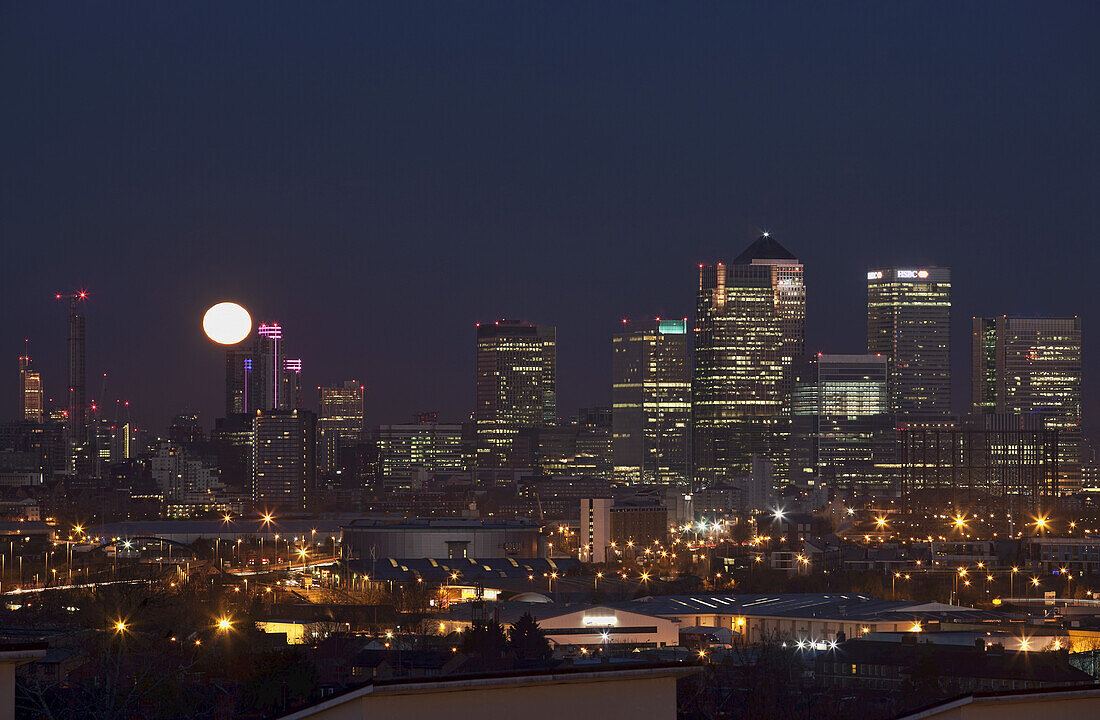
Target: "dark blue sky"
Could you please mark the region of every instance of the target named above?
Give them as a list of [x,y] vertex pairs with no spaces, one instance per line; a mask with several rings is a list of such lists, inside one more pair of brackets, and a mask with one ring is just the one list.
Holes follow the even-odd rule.
[[807,264],[809,349],[860,352],[865,339],[864,270],[876,263],[939,263],[954,268],[956,406],[965,409],[969,374],[969,316],[976,314],[1082,314],[1086,336],[1086,416],[1100,412],[1093,391],[1100,364],[1093,355],[1100,178],[1100,7],[1095,3],[392,3],[3,3],[0,18],[0,305],[0,352],[9,371],[0,414],[15,414],[15,358],[28,336],[51,395],[64,387],[66,317],[52,293],[88,287],[90,396],[99,397],[98,372],[109,371],[108,399],[129,397],[138,418],[159,429],[175,411],[200,410],[208,427],[222,409],[223,356],[202,337],[199,323],[206,306],[222,299],[240,300],[260,319],[279,320],[306,369],[307,385],[355,377],[367,384],[369,421],[400,421],[428,407],[457,419],[472,409],[474,322],[505,315],[558,325],[560,413],[609,400],[609,336],[621,316],[692,315],[697,262],[732,258],[765,227]]

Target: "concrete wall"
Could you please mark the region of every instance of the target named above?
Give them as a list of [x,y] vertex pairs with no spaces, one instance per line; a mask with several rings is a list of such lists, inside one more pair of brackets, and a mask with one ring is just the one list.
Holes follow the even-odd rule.
[[456,681],[443,688],[437,683],[409,684],[375,687],[373,691],[344,699],[337,698],[288,716],[284,720],[406,720],[412,718],[445,718],[449,720],[479,720],[514,717],[526,720],[556,720],[594,717],[603,720],[676,720],[676,677],[688,671],[663,671],[640,676],[599,678],[597,673],[574,676],[548,676],[534,679],[502,678],[484,680]]
[[941,709],[934,709],[904,717],[902,720],[1015,720],[1033,720],[1038,717],[1083,719],[1100,717],[1100,694],[1093,689],[1076,693],[1065,693],[1060,697],[1043,694],[985,698],[963,704],[950,703]]

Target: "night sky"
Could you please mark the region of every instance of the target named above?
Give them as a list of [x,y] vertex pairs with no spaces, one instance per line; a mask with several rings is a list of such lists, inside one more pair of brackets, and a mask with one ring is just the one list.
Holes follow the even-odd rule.
[[955,406],[968,405],[970,316],[980,314],[1081,314],[1085,328],[1086,426],[1099,414],[1096,298],[1100,229],[1100,3],[941,3],[408,3],[2,3],[0,11],[0,367],[7,367],[0,417],[16,415],[16,359],[27,336],[51,397],[65,387],[66,310],[52,295],[87,287],[89,396],[101,400],[99,373],[109,372],[106,400],[130,399],[135,419],[160,432],[177,411],[199,411],[208,428],[223,411],[223,352],[204,338],[199,322],[208,305],[227,298],[246,304],[256,319],[282,322],[292,355],[303,357],[307,387],[355,377],[367,386],[368,422],[403,422],[427,408],[459,420],[473,407],[474,322],[505,316],[558,325],[560,414],[610,400],[610,336],[623,316],[692,316],[698,262],[732,259],[765,227],[806,264],[809,351],[862,352],[865,340],[865,270],[874,263],[934,263],[953,267]]

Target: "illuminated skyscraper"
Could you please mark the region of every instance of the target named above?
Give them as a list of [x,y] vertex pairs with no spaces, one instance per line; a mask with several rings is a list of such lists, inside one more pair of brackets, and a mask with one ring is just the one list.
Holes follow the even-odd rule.
[[40,373],[32,368],[32,362],[29,356],[25,355],[19,358],[20,411],[19,419],[26,422],[43,423],[44,417],[43,390]]
[[1080,318],[1033,318],[1002,316],[991,318],[972,318],[972,406],[975,413],[1037,414],[1045,429],[1057,431],[1057,452],[1059,491],[1072,491],[1081,488],[1081,385],[1082,373],[1081,354],[1082,340]]
[[480,467],[491,467],[504,464],[508,459],[514,439],[521,428],[544,427],[556,422],[556,327],[502,321],[479,324],[477,328],[477,383],[475,418],[477,438],[477,462]]
[[287,358],[282,361],[281,388],[279,392],[280,409],[294,409],[302,407],[302,360]]
[[243,344],[231,347],[226,350],[226,370],[225,411],[227,416],[249,413],[259,408],[261,395],[253,372],[255,349],[253,343]]
[[659,320],[634,326],[624,321],[623,332],[613,336],[612,343],[612,407],[614,471],[616,478],[636,482],[655,482],[685,485],[690,479],[689,446],[691,415],[691,373],[685,320]]
[[302,407],[302,360],[286,358],[282,327],[276,323],[264,323],[259,326],[256,337],[226,350],[225,398],[226,415],[249,413],[259,410],[283,409],[290,410]]
[[693,377],[693,461],[695,477],[704,480],[729,478],[751,472],[753,453],[773,462],[777,479],[787,480],[790,377],[792,361],[804,353],[805,293],[802,263],[765,232],[730,264],[700,265],[695,334],[695,363]]
[[951,269],[942,267],[910,268],[888,267],[867,272],[867,350],[869,354],[880,354],[889,358],[891,411],[905,416],[929,416],[950,414],[951,409],[950,364]]
[[882,482],[881,473],[875,470],[875,463],[886,460],[893,448],[887,390],[888,376],[887,358],[879,355],[818,355],[797,360],[793,374],[791,448],[791,481],[797,485],[812,486],[823,484],[833,487],[858,489],[869,484]]
[[283,335],[281,326],[277,323],[261,323],[257,330],[253,360],[253,374],[256,378],[259,390],[256,409],[282,409],[280,394],[283,384],[281,375],[280,346]]
[[339,451],[342,446],[355,444],[362,441],[364,426],[364,387],[356,380],[350,380],[337,385],[320,386],[320,414],[318,420],[318,455],[319,467],[322,472],[333,472],[339,469],[338,464]]
[[315,488],[316,468],[316,416],[306,410],[274,411],[260,410],[254,415],[252,425],[252,496],[254,508],[263,510],[304,511],[309,497]]

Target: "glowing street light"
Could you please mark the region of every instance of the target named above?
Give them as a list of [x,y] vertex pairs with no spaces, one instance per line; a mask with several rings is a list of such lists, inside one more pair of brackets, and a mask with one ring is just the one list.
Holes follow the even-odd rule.
[[113,627],[116,633],[124,633],[128,629],[128,625],[125,621],[121,620],[116,621]]
[[230,618],[226,617],[221,617],[217,623],[217,627],[219,631],[227,631],[232,629],[233,622]]

